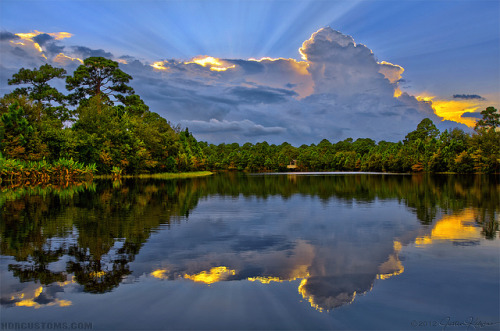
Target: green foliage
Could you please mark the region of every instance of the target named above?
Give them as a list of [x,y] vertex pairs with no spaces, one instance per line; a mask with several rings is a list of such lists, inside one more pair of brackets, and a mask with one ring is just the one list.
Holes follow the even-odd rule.
[[63,120],[69,118],[55,112],[54,101],[64,108],[63,96],[48,84],[51,79],[64,77],[65,70],[45,65],[33,70],[21,69],[8,83],[17,85],[24,84],[29,86],[20,88],[0,99],[0,151],[7,159],[56,163],[60,160],[74,160],[78,165],[93,164],[98,173],[120,175],[213,170],[230,170],[254,172],[269,171],[366,171],[389,172],[444,172],[451,171],[465,173],[475,172],[492,173],[499,171],[500,159],[500,133],[498,129],[500,116],[495,108],[489,107],[481,112],[483,119],[479,121],[472,135],[458,129],[440,132],[430,119],[424,118],[412,132],[408,133],[402,142],[376,142],[370,138],[348,139],[333,142],[324,139],[317,144],[295,147],[286,142],[279,145],[270,145],[266,142],[240,145],[236,143],[215,145],[197,141],[188,128],[173,127],[168,121],[150,109],[128,84],[132,77],[119,69],[117,62],[100,57],[90,57],[70,76],[66,77],[66,88],[73,93],[69,96],[76,107],[72,113],[76,116],[72,127],[64,127]]
[[87,165],[77,162],[72,159],[66,159],[62,158],[50,163],[44,159],[40,161],[25,161],[0,157],[0,179],[11,180],[30,180],[34,182],[44,182],[55,179],[62,180],[74,180],[74,179],[93,175],[97,170],[96,165],[94,164]]
[[26,141],[29,135],[33,132],[33,128],[25,117],[25,113],[23,108],[16,102],[9,106],[8,112],[1,116],[1,120],[4,126],[4,134],[7,135],[18,136],[21,143],[26,145]]
[[101,57],[89,57],[74,71],[73,76],[66,77],[66,88],[70,91],[74,91],[70,96],[71,103],[75,105],[87,98],[92,97],[96,97],[103,102],[113,102],[113,98],[123,102],[127,96],[123,95],[130,95],[134,93],[133,89],[126,84],[133,78],[118,68],[118,63],[109,59]]
[[113,166],[112,170],[111,171],[112,175],[115,177],[120,177],[123,171],[120,167]]
[[55,88],[48,84],[49,81],[56,78],[64,78],[66,74],[66,69],[52,67],[50,64],[46,64],[32,70],[23,68],[20,69],[18,73],[14,74],[12,78],[8,80],[8,85],[29,85],[25,87],[18,88],[13,91],[13,95],[23,95],[27,96],[32,100],[37,102],[43,104],[44,113],[48,116],[60,119],[62,121],[68,121],[71,117],[71,113],[65,106],[66,97]]
[[78,108],[79,118],[72,127],[75,139],[75,157],[82,162],[90,162],[98,164],[98,168],[101,173],[111,173],[114,167],[119,167],[125,173],[142,173],[174,171],[178,168],[174,157],[177,156],[179,136],[172,128],[167,121],[158,115],[149,111],[145,111],[140,115],[127,111],[128,107],[118,108],[126,111],[118,112],[116,107],[101,103],[97,97],[93,97]]
[[485,110],[481,111],[482,119],[477,122],[475,128],[476,131],[488,130],[492,130],[495,131],[500,125],[500,113],[493,107],[487,107]]
[[428,118],[424,118],[418,125],[416,130],[409,133],[405,138],[404,143],[413,143],[419,140],[422,141],[427,141],[436,137],[439,133],[439,131],[432,121]]
[[[409,133],[404,141],[396,143],[383,141],[378,143],[368,138],[361,138],[354,141],[350,138],[333,143],[325,139],[317,145],[294,147],[287,143],[279,145],[269,145],[265,142],[254,145],[246,143],[242,146],[231,144],[221,144],[217,146],[211,144],[197,143],[203,147],[203,155],[206,160],[206,170],[281,171],[291,171],[287,166],[295,160],[298,171],[365,171],[388,172],[449,172],[470,173],[475,172],[490,173],[499,172],[500,152],[500,133],[494,130],[482,130],[471,136],[460,129],[454,129],[450,132],[446,131],[441,133],[429,119],[423,119],[416,130]],[[184,162],[185,156],[180,159]]]

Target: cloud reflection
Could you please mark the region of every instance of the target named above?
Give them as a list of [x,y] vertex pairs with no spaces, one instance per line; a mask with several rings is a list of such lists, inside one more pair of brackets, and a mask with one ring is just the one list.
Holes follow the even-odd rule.
[[[181,278],[209,284],[227,281],[244,280],[266,284],[299,281],[297,289],[303,298],[314,308],[320,311],[329,311],[351,303],[360,295],[364,295],[372,290],[377,280],[383,281],[402,274],[405,268],[399,257],[405,245],[416,243],[417,246],[433,244],[436,240],[454,243],[481,239],[480,228],[473,224],[477,212],[472,209],[466,209],[459,213],[441,216],[432,228],[416,229],[408,223],[398,229],[395,223],[397,218],[386,220],[383,227],[370,227],[370,236],[365,236],[366,229],[355,225],[346,231],[344,222],[340,227],[331,222],[319,232],[310,229],[305,233],[301,231],[301,236],[311,237],[316,236],[319,240],[304,240],[295,238],[298,234],[281,229],[287,235],[279,241],[267,240],[271,244],[252,246],[239,246],[232,243],[242,238],[232,238],[219,234],[224,243],[218,240],[214,240],[204,248],[211,251],[209,255],[202,253],[202,249],[195,244],[187,259],[169,259],[168,263],[176,273],[166,276],[167,270],[155,271],[151,274],[158,278],[174,280]],[[192,265],[198,265],[199,270],[204,264],[216,262],[222,265],[193,273]],[[223,223],[230,228],[217,230],[229,233],[237,233],[241,231],[235,223]],[[339,234],[335,241],[327,241],[330,233]],[[207,247],[226,247],[217,253]],[[189,238],[189,233],[181,230],[183,238]],[[362,217],[358,212],[354,211],[354,219]],[[361,223],[370,222],[365,215]]]
[[[322,311],[332,310],[352,302],[360,295],[368,292],[381,281],[390,281],[405,271],[403,256],[405,246],[412,245],[419,247],[443,242],[455,245],[479,244],[482,238],[495,239],[498,231],[497,201],[498,189],[483,177],[440,177],[436,179],[412,176],[328,175],[309,176],[297,174],[293,176],[216,176],[188,181],[158,182],[116,186],[102,182],[91,190],[73,190],[72,196],[84,196],[88,204],[74,205],[71,199],[66,202],[72,211],[71,218],[67,218],[68,209],[63,206],[52,214],[45,214],[57,194],[27,195],[26,191],[18,192],[18,199],[3,201],[6,221],[0,228],[2,237],[0,248],[9,261],[2,270],[1,304],[9,307],[22,306],[26,307],[63,306],[68,304],[62,296],[68,289],[101,294],[112,291],[125,283],[161,280],[174,281],[180,288],[193,281],[201,286],[240,280],[254,286],[278,286],[285,281],[295,287],[297,300],[301,297],[313,307]],[[456,199],[455,213],[446,216],[450,197]],[[21,211],[33,208],[41,212],[30,216]],[[424,191],[433,204],[428,206],[421,198]],[[16,235],[25,224],[23,238]]]

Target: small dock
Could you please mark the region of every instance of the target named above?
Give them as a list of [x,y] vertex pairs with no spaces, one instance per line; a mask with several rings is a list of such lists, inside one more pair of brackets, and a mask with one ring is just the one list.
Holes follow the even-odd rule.
[[297,167],[297,160],[292,160],[288,166],[287,164],[287,169],[296,169]]

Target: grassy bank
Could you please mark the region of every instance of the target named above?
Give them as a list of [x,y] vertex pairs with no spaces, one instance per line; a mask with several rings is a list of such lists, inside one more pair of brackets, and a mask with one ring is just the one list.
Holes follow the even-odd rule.
[[96,164],[87,165],[75,161],[71,158],[69,159],[61,158],[52,162],[48,162],[44,160],[36,161],[26,161],[14,159],[9,159],[3,158],[0,153],[0,182],[4,181],[26,181],[38,183],[43,183],[51,181],[73,181],[77,179],[91,178],[96,169]]

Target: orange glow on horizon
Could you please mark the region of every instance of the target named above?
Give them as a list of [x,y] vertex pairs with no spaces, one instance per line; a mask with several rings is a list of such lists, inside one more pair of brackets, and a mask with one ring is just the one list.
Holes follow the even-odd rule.
[[461,116],[465,113],[474,112],[479,108],[476,102],[468,100],[435,100],[435,96],[427,96],[416,96],[417,100],[422,101],[429,102],[433,109],[436,115],[443,118],[443,120],[448,120],[467,125],[469,127],[474,127],[477,121],[473,118],[465,118]]

